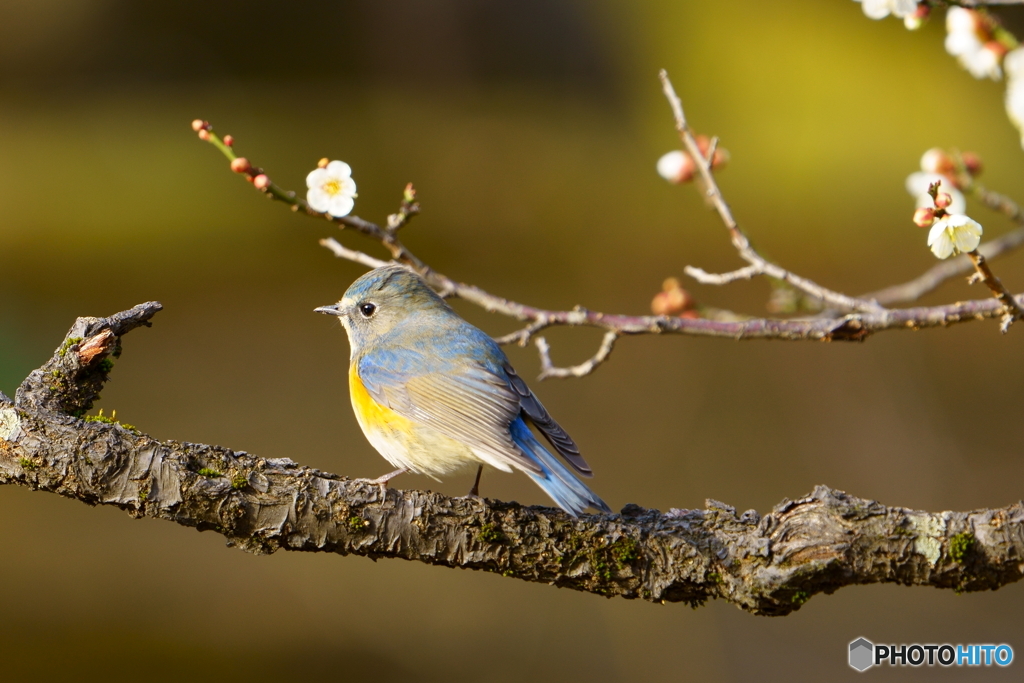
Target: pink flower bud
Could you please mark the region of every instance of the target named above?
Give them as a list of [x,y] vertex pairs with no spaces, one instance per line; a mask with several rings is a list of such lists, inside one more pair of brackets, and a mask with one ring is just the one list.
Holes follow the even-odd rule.
[[962,160],[966,170],[973,178],[981,174],[983,169],[983,165],[979,156],[972,152],[966,152],[962,154]]
[[651,308],[654,315],[680,315],[692,308],[695,303],[693,296],[686,290],[681,287],[679,281],[675,278],[667,278],[663,284],[663,291],[658,293],[652,300]]
[[251,166],[247,159],[243,157],[239,157],[231,161],[230,167],[233,172],[240,173],[244,173],[250,170]]
[[270,179],[264,174],[260,174],[253,178],[253,183],[256,188],[262,190],[268,187],[271,183]]
[[942,192],[940,192],[935,196],[934,203],[935,207],[939,209],[945,209],[949,207],[952,202],[952,198],[950,194]]
[[927,207],[923,207],[916,210],[913,216],[913,222],[918,226],[924,228],[930,227],[935,222],[935,210]]
[[[730,158],[728,151],[720,147],[716,146],[714,156],[711,162],[711,167],[715,169],[726,166]],[[694,138],[700,152],[705,158],[709,152],[711,147],[711,139],[704,135],[698,135]]]
[[703,135],[695,135],[695,141],[702,155],[706,156],[708,151],[710,147],[710,140],[707,136]]
[[223,139],[223,143],[227,146],[232,148],[234,141],[233,136],[229,135],[225,135]]
[[713,169],[720,169],[727,165],[730,159],[730,155],[728,151],[718,147],[715,151],[714,157],[711,165]]
[[208,141],[210,138],[210,132],[205,128],[203,128],[198,131],[198,136],[201,140]]
[[209,128],[209,123],[201,119],[195,119],[191,124],[194,131],[198,132],[205,129]]

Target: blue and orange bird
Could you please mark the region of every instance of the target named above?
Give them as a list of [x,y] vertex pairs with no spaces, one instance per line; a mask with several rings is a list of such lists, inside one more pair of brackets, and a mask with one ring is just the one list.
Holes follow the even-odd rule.
[[[351,348],[349,382],[354,413],[367,439],[397,470],[372,481],[385,487],[390,478],[409,471],[437,478],[478,464],[479,468],[471,495],[476,495],[483,464],[503,471],[522,470],[560,507],[576,517],[589,506],[608,513],[610,508],[571,472],[590,478],[593,473],[569,435],[554,421],[490,336],[464,320],[413,271],[394,263],[371,271],[356,279],[338,304],[316,308],[317,312],[338,316],[347,332]],[[539,442],[527,424],[537,427],[568,467]]]

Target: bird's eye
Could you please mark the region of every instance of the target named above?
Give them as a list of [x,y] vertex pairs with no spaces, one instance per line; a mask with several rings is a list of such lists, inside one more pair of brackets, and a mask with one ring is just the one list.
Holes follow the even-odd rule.
[[366,302],[360,305],[359,308],[360,312],[365,318],[369,318],[373,316],[377,309],[377,307],[375,304]]

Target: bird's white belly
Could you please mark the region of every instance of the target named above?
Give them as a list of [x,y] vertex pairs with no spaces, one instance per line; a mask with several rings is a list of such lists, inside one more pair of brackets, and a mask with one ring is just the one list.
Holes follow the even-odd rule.
[[414,424],[410,430],[395,429],[387,425],[371,425],[360,424],[367,439],[381,455],[397,468],[405,468],[417,473],[435,477],[453,473],[481,462],[471,448],[428,427]]

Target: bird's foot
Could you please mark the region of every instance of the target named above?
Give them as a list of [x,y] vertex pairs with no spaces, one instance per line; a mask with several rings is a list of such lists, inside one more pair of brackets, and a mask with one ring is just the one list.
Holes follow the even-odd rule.
[[374,479],[361,479],[361,481],[376,485],[380,488],[381,496],[382,501],[386,500],[386,493],[390,480],[409,471],[408,468],[399,468],[399,469]]
[[479,485],[481,477],[483,467],[481,464],[478,468],[473,486],[465,497],[479,499],[481,498],[479,494]]

